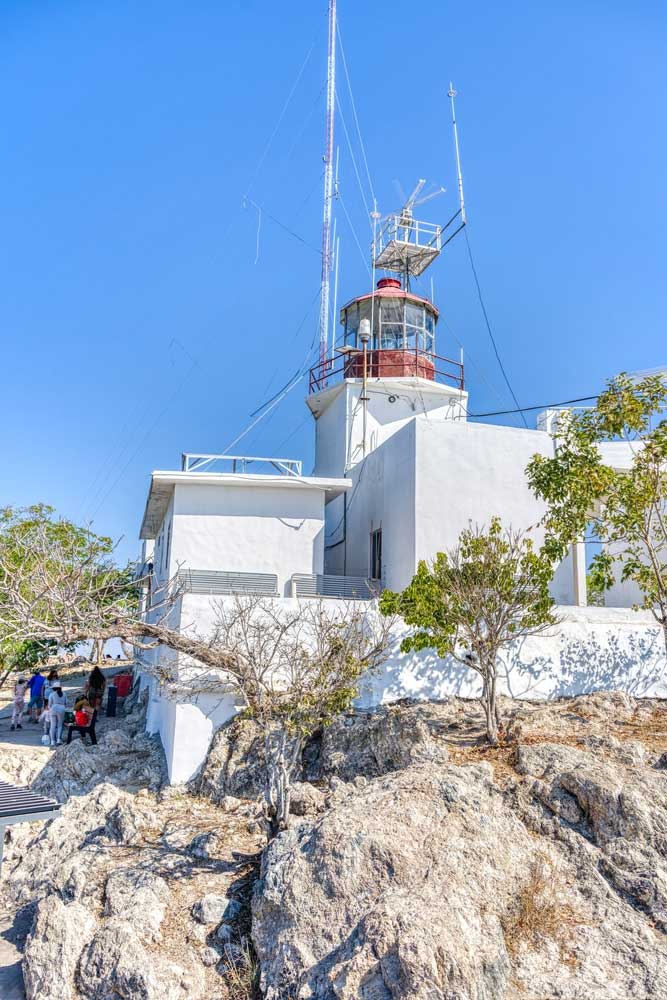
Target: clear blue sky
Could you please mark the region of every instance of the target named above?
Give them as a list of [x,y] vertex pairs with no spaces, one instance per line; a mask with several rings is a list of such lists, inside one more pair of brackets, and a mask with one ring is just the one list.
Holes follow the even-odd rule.
[[[301,365],[317,330],[326,29],[326,0],[277,3],[164,0],[5,0],[0,7],[0,86],[3,136],[0,166],[0,315],[1,347],[0,503],[47,501],[68,517],[93,517],[96,529],[123,539],[121,555],[134,555],[150,470],[178,467],[180,451],[222,451],[247,424],[251,412]],[[447,187],[449,194],[429,205],[427,217],[442,221],[455,209],[455,179],[446,93],[450,76],[457,86],[469,229],[489,315],[518,400],[528,406],[595,393],[612,373],[667,364],[665,261],[667,12],[658,2],[465,3],[339,2],[340,27],[379,209],[396,208],[395,177],[407,188],[420,176]],[[511,407],[480,313],[462,239],[432,268],[436,301],[450,327],[439,326],[438,351],[456,357],[460,340],[466,348],[471,411],[482,412]],[[302,383],[234,451],[312,458],[312,430]],[[340,209],[341,255],[340,302],[369,288],[364,263]],[[339,120],[342,196],[364,249],[369,243],[367,218]],[[307,52],[311,54],[267,156],[255,171]],[[264,207],[257,260],[257,212],[241,203],[253,177],[249,196]],[[348,128],[354,124],[341,71],[339,89]],[[270,212],[304,239],[300,243],[268,218]]]

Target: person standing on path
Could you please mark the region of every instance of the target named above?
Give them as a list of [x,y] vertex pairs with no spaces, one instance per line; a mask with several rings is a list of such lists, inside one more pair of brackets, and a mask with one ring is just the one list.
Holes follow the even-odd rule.
[[84,688],[84,693],[87,697],[91,706],[95,709],[100,707],[106,685],[106,680],[102,672],[96,665],[91,672]]
[[44,706],[48,708],[49,697],[53,688],[54,682],[58,680],[58,673],[56,669],[51,669],[46,678],[44,683],[43,692]]
[[52,691],[50,695],[48,704],[50,719],[50,744],[51,748],[55,748],[60,740],[62,733],[65,713],[67,705],[66,697],[62,690],[61,682],[57,679],[51,682]]
[[27,687],[27,681],[20,675],[14,687],[12,720],[10,728],[13,732],[16,729],[22,730],[22,719],[25,706],[25,695]]
[[36,667],[33,672],[27,686],[30,691],[30,699],[28,707],[29,718],[31,722],[36,723],[43,707],[43,691],[45,680],[40,668]]

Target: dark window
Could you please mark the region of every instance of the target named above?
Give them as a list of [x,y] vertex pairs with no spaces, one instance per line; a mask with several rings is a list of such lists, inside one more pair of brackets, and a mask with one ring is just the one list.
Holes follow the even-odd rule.
[[370,579],[380,580],[382,577],[382,532],[380,528],[371,532],[370,539]]

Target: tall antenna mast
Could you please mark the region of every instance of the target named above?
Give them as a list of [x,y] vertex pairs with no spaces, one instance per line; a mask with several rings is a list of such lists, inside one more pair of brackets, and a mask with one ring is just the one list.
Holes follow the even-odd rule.
[[333,187],[333,159],[334,137],[335,93],[336,0],[328,0],[328,51],[327,84],[326,139],[324,162],[324,191],[322,239],[321,286],[320,309],[320,345],[319,360],[321,364],[327,359],[329,315],[331,256],[331,226]]
[[455,98],[457,94],[450,80],[450,88],[447,95],[450,97],[455,148],[457,170],[458,188],[460,204],[461,222],[465,225],[466,221],[462,175],[460,158],[458,134],[455,110]]

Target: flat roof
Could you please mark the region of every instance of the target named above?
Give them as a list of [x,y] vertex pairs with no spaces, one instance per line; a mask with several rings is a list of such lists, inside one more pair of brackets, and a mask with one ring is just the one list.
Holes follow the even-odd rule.
[[239,487],[295,489],[312,489],[323,491],[326,503],[350,489],[353,481],[343,478],[327,478],[303,476],[238,473],[184,472],[180,471],[154,471],[151,476],[151,482],[139,536],[142,539],[152,539],[156,537],[176,485],[192,485],[216,487]]

